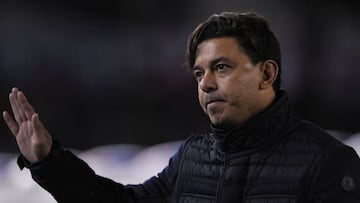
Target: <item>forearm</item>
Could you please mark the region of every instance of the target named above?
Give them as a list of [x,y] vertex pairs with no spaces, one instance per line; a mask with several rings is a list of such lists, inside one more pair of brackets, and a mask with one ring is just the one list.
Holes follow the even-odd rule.
[[[53,146],[49,155],[45,159],[31,165],[26,165],[31,171],[32,177],[39,185],[52,194],[57,201],[62,203],[75,202],[102,202],[106,200],[105,202],[122,202],[124,186],[108,179],[96,175],[95,173],[85,162],[78,158],[72,153],[59,147],[56,143]],[[22,158],[20,158],[18,162],[21,168],[22,162]]]
[[20,157],[19,162],[19,166],[26,165],[31,171],[32,177],[37,183],[51,194],[60,203],[84,202],[91,203],[116,203],[124,202],[128,203],[135,202],[171,202],[176,174],[178,158],[176,154],[171,160],[169,166],[164,169],[157,177],[154,176],[143,184],[135,185],[123,185],[106,178],[96,175],[94,171],[83,161],[67,150],[62,149],[54,140],[54,144],[49,155],[45,159],[31,165],[23,164],[24,160]]

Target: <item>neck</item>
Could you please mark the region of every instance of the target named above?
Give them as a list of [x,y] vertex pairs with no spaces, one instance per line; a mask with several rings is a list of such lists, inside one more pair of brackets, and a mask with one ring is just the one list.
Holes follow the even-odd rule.
[[264,144],[267,144],[277,142],[277,138],[278,139],[287,134],[284,132],[290,129],[295,126],[296,121],[298,118],[295,111],[292,109],[291,104],[288,99],[287,95],[284,91],[280,91],[273,102],[270,106],[264,110],[241,125],[235,126],[231,129],[226,128],[219,128],[212,125],[212,131],[215,137],[224,142],[224,146],[229,150],[240,150],[253,149]]

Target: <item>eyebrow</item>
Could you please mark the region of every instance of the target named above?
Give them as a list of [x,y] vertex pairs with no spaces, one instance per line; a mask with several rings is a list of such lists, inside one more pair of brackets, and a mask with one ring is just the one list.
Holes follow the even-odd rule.
[[[232,62],[228,59],[228,58],[224,56],[219,56],[221,57],[218,57],[214,59],[209,62],[209,67],[213,67],[214,66],[218,63],[222,61],[224,61],[230,63]],[[199,66],[197,65],[193,67],[192,70],[201,69],[203,69]]]

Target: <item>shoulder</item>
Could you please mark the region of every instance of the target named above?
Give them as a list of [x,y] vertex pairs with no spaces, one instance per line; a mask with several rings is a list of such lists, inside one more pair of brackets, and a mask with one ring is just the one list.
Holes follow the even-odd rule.
[[349,147],[345,145],[345,144],[338,140],[323,129],[316,125],[308,121],[303,120],[299,120],[296,126],[289,136],[290,139],[297,143],[298,146],[304,149],[315,152],[315,151],[322,152],[327,152],[335,150],[342,148],[344,149]]
[[321,150],[314,161],[311,168],[308,173],[308,177],[307,181],[309,190],[309,197],[313,199],[313,202],[359,202],[360,192],[359,183],[360,185],[360,158],[354,149],[344,144],[331,141],[324,139],[319,139],[327,141],[326,143],[322,144]]
[[283,141],[280,145],[280,150],[286,154],[290,157],[296,156],[302,163],[305,159],[309,166],[316,167],[325,163],[329,164],[329,162],[337,163],[337,158],[348,162],[351,161],[359,162],[359,159],[354,149],[338,140],[327,132],[319,127],[310,122],[302,120],[299,120],[296,126],[291,130]]
[[[352,147],[348,146],[335,138],[328,133],[324,130],[310,122],[301,120],[292,134],[292,139],[296,140],[296,141],[302,149],[307,150],[307,153],[312,154],[313,160],[312,165],[313,167],[310,173],[314,176],[321,176],[315,173],[320,173],[324,174],[329,173],[335,173],[331,175],[337,174],[344,176],[347,174],[351,174],[355,173],[354,170],[356,171],[360,170],[360,160],[358,155]],[[326,173],[323,171],[327,171]]]
[[[358,198],[360,194],[360,187],[358,187],[360,180],[360,158],[354,149],[346,145],[329,134],[329,133],[312,123],[304,120],[299,120],[296,126],[292,131],[287,138],[287,148],[296,148],[296,154],[302,154],[300,158],[308,158],[309,166],[306,171],[306,178],[305,182],[307,187],[309,202],[331,202],[342,202],[341,199],[349,199],[351,200],[356,199],[356,201],[346,201],[349,202],[358,202]],[[333,200],[338,200],[340,201],[331,201]]]

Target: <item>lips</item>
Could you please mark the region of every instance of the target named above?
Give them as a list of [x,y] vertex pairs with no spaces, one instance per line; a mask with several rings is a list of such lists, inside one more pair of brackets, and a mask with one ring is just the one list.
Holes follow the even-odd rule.
[[205,103],[206,107],[210,104],[217,102],[225,102],[225,98],[224,100],[223,98],[218,96],[214,97],[212,96],[208,96],[207,98],[206,96],[206,101]]

